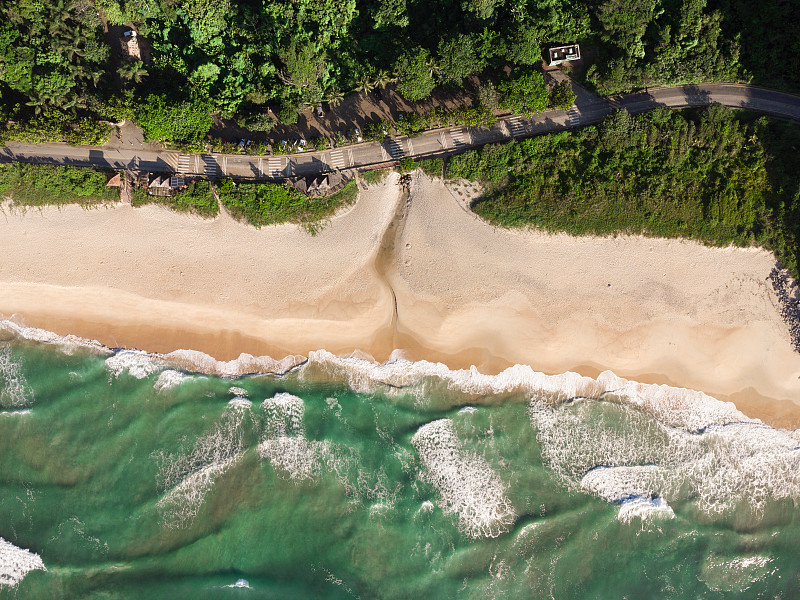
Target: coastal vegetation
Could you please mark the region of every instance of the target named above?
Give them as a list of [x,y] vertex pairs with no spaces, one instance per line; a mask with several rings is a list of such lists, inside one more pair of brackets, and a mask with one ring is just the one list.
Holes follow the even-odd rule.
[[119,197],[119,189],[106,187],[108,178],[106,172],[94,169],[69,166],[14,163],[0,163],[0,196],[10,199],[12,206],[32,206],[59,205],[75,203],[86,205],[116,201]]
[[364,171],[360,173],[360,177],[366,184],[371,185],[375,184],[380,183],[386,178],[390,171],[389,167],[388,168],[380,169]]
[[174,196],[158,196],[149,194],[144,190],[138,187],[132,187],[131,202],[134,207],[142,206],[146,204],[160,204],[178,212],[185,212],[195,214],[207,218],[213,218],[219,214],[219,205],[212,192],[210,182],[201,180],[189,184],[186,188],[179,190]]
[[676,111],[661,109],[632,118],[625,110],[614,113],[600,125],[498,145],[491,145],[450,158],[447,165],[447,177],[485,181],[486,193],[472,205],[475,212],[494,224],[510,227],[534,227],[577,235],[643,234],[652,236],[693,238],[712,245],[761,245],[772,251],[798,277],[800,226],[800,173],[797,169],[800,127],[717,106],[702,110]]
[[315,234],[322,229],[326,220],[342,207],[353,204],[357,198],[358,189],[354,181],[349,182],[344,188],[329,196],[319,197],[309,197],[285,185],[273,183],[249,184],[237,184],[230,180],[224,180],[219,186],[219,196],[222,203],[234,218],[251,224],[259,228],[266,225],[286,223],[293,223],[301,225],[311,234]]
[[[585,65],[572,75],[603,94],[656,85],[708,81],[750,81],[790,90],[800,90],[799,4],[786,1],[754,10],[745,0],[679,0],[667,3],[654,0],[608,0],[588,4],[563,0],[305,0],[292,1],[208,0],[61,0],[54,2],[7,0],[0,10],[0,121],[5,124],[3,136],[31,140],[63,139],[72,143],[92,143],[105,133],[87,125],[134,118],[153,141],[187,146],[198,145],[210,129],[213,115],[231,119],[254,132],[268,132],[278,117],[283,124],[296,123],[298,112],[328,102],[332,107],[351,91],[363,93],[390,86],[411,103],[429,98],[437,88],[468,89],[476,95],[475,114],[460,116],[481,122],[497,105],[532,113],[548,105],[539,66],[548,45],[572,40],[582,44]],[[142,49],[140,57],[123,54],[119,36],[128,23],[136,28]],[[549,105],[564,106],[567,98],[550,96]],[[65,121],[77,125],[78,132],[57,124]],[[104,20],[111,28],[104,34]]]

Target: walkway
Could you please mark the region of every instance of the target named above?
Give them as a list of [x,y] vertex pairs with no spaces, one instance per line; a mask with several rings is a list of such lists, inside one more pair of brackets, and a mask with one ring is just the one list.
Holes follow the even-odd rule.
[[36,145],[11,142],[0,150],[0,160],[14,160],[28,162],[180,173],[213,179],[229,177],[239,180],[275,180],[294,175],[312,175],[343,169],[373,167],[394,162],[406,157],[423,158],[446,156],[489,143],[505,141],[580,127],[601,121],[614,109],[625,108],[632,114],[645,112],[659,107],[682,108],[718,104],[765,113],[775,117],[800,122],[800,96],[744,85],[708,84],[653,89],[643,92],[601,98],[581,93],[570,111],[549,111],[530,119],[518,115],[503,118],[490,128],[453,127],[429,131],[412,138],[408,137],[388,138],[381,143],[367,142],[319,152],[307,152],[286,156],[254,156],[217,154],[187,155],[172,151],[143,151],[82,146],[74,147],[62,143]]

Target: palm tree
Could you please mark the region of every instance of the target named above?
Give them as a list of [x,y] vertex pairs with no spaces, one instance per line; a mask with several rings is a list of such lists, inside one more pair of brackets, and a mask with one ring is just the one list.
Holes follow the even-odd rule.
[[104,74],[104,71],[101,69],[97,70],[90,68],[84,72],[83,75],[86,79],[91,80],[94,86],[97,87],[99,81]]
[[375,85],[372,79],[369,75],[365,74],[361,74],[356,78],[355,82],[355,86],[352,91],[361,92],[366,94],[374,89]]
[[132,80],[136,83],[140,83],[144,77],[148,75],[148,71],[144,67],[142,60],[135,60],[133,61],[129,61],[124,63],[119,67],[118,72],[121,77],[126,80]]
[[372,82],[373,87],[385,88],[389,84],[397,82],[397,78],[393,77],[385,70],[381,69],[376,75]]
[[440,71],[439,65],[437,63],[433,58],[429,58],[426,62],[426,67],[429,71],[431,78]]
[[327,92],[325,99],[329,106],[334,107],[338,105],[342,102],[344,98],[344,94],[341,90],[336,87],[331,87]]

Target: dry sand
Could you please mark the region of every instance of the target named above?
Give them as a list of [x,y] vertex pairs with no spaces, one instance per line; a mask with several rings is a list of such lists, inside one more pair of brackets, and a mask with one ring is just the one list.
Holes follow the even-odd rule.
[[772,254],[755,249],[712,249],[691,242],[633,237],[583,238],[496,229],[479,220],[465,207],[469,195],[417,174],[408,201],[402,196],[394,173],[385,183],[362,193],[356,206],[337,217],[315,238],[292,224],[257,230],[223,216],[212,221],[172,213],[156,205],[137,209],[125,206],[87,210],[76,207],[5,213],[0,219],[0,314],[31,326],[94,339],[113,347],[134,347],[160,353],[185,348],[200,350],[224,361],[245,353],[281,357],[323,348],[341,355],[361,350],[383,361],[397,348],[409,359],[441,360],[454,369],[475,364],[482,372],[495,372],[517,362],[551,374],[572,370],[591,375],[607,368],[624,377],[697,389],[735,402],[743,412],[781,426],[800,427],[800,355],[794,351],[767,277],[775,264]]

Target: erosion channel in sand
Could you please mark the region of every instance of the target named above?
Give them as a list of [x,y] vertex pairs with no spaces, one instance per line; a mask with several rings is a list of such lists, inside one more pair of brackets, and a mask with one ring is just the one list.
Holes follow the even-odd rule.
[[109,346],[135,348],[165,353],[186,347],[225,361],[245,353],[281,358],[323,348],[339,355],[362,351],[383,362],[397,349],[408,359],[442,361],[452,368],[476,367],[491,374],[518,362],[550,374],[573,370],[592,376],[607,368],[626,378],[693,388],[734,402],[747,414],[781,426],[800,427],[800,354],[795,352],[769,277],[776,264],[773,254],[757,249],[707,248],[693,242],[636,237],[586,238],[493,228],[468,210],[469,194],[462,188],[415,173],[406,192],[395,173],[362,193],[356,205],[338,216],[315,238],[293,224],[257,230],[223,215],[211,221],[174,213],[156,205],[136,209],[123,205],[88,210],[73,206],[24,212],[6,205],[0,224],[0,314],[27,325],[97,340]]

